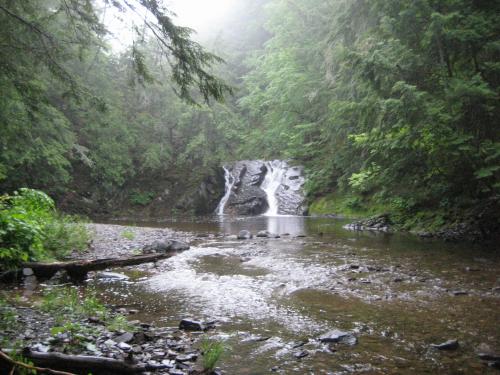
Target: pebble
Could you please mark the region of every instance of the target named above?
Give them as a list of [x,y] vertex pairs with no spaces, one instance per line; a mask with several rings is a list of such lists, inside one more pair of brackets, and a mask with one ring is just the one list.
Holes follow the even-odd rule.
[[133,334],[129,332],[125,332],[125,333],[119,336],[114,338],[114,342],[115,340],[117,343],[121,343],[122,342],[127,343],[133,340],[134,339],[134,335]]
[[303,350],[298,352],[297,352],[293,354],[295,358],[300,359],[305,357],[309,355],[309,352],[307,350]]
[[34,273],[32,269],[30,268],[23,268],[23,271],[22,269],[23,276],[30,276],[34,275]]
[[454,340],[449,340],[445,342],[438,344],[431,344],[431,348],[432,347],[439,350],[455,350],[459,348],[459,344],[457,340],[453,339]]
[[350,345],[355,345],[357,342],[357,338],[351,333],[335,329],[328,332],[324,334],[319,337],[319,340],[324,343],[344,343]]
[[125,351],[129,351],[131,348],[132,347],[128,344],[124,342],[119,342],[121,343],[118,343],[117,347]]

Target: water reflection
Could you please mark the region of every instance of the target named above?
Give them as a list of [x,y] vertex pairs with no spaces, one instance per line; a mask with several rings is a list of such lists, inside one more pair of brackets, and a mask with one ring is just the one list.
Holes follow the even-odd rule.
[[226,215],[220,217],[219,227],[222,233],[227,234],[236,234],[240,231],[245,229],[255,234],[257,231],[266,230],[271,233],[281,235],[287,233],[291,235],[295,235],[306,234],[305,222],[306,218],[302,216],[287,216],[283,215],[279,216],[272,216],[244,217],[235,217]]

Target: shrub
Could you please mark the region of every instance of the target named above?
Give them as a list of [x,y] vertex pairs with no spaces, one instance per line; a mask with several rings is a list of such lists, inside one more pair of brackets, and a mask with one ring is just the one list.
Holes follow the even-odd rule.
[[14,268],[24,261],[59,258],[63,257],[73,250],[82,250],[87,246],[90,236],[84,225],[74,217],[57,214],[53,200],[43,192],[32,189],[23,188],[11,195],[4,195],[0,197],[0,268]]
[[133,190],[130,194],[129,198],[131,203],[135,205],[145,206],[151,202],[154,198],[154,193],[148,191],[144,192],[139,191],[137,190]]
[[86,249],[91,238],[90,234],[85,225],[77,217],[62,215],[57,215],[47,222],[43,229],[43,246],[48,255],[57,259],[64,257],[73,251],[82,251]]

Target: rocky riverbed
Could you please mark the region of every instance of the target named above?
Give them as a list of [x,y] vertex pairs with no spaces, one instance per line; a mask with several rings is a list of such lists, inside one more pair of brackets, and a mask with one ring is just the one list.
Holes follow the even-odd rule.
[[[155,339],[141,344],[126,342],[131,348],[139,344],[143,352],[138,354],[140,363],[173,361],[175,368],[156,371],[191,371],[201,359],[184,362],[169,357],[165,334],[185,346],[175,355],[199,355],[196,338],[207,335],[231,348],[220,364],[225,373],[252,374],[272,371],[280,373],[394,373],[493,374],[497,371],[500,340],[498,311],[500,300],[500,261],[495,253],[393,234],[342,230],[346,222],[329,219],[294,217],[259,217],[254,218],[225,218],[211,222],[203,220],[170,223],[172,229],[127,227],[118,225],[90,225],[95,232],[92,257],[126,256],[141,252],[145,248],[160,248],[174,240],[189,243],[191,248],[159,262],[89,274],[89,279],[80,289],[94,288],[105,303],[132,319],[153,325],[149,327],[135,323],[140,333],[146,328],[160,332]],[[217,328],[204,333],[187,333],[179,330],[179,321],[188,316],[204,322],[217,320]],[[117,347],[118,336],[125,334],[104,329],[96,338],[96,349],[106,355],[101,348],[107,340],[112,346],[111,355],[128,355],[127,351]],[[47,336],[31,343],[46,345]],[[167,353],[165,357],[154,357],[154,351]],[[154,341],[163,339],[162,347],[156,347]]]
[[[213,322],[209,324],[187,319],[182,320],[177,327],[158,327],[132,319],[137,310],[118,306],[108,306],[109,312],[106,320],[118,319],[124,327],[112,329],[98,316],[76,317],[70,314],[62,321],[49,312],[42,311],[41,306],[44,293],[64,288],[74,288],[81,291],[81,286],[72,286],[66,274],[60,272],[48,280],[37,280],[29,269],[24,269],[22,284],[9,289],[8,293],[4,295],[11,302],[0,305],[3,330],[0,334],[1,347],[9,352],[22,349],[29,359],[28,353],[62,353],[69,355],[110,358],[149,372],[177,375],[201,373],[203,369],[195,364],[201,353],[195,345],[204,331],[215,327]],[[103,224],[89,224],[88,228],[93,234],[93,239],[87,252],[73,254],[73,259],[97,259],[130,256],[153,251],[187,250],[189,242],[196,237],[192,233],[162,229]],[[94,279],[125,282],[130,278],[121,272],[89,272],[87,282]],[[161,247],[173,243],[179,247],[174,249]],[[154,264],[144,265],[150,269]],[[126,267],[130,270],[135,267]]]
[[[72,356],[84,356],[93,360],[97,357],[109,358],[133,367],[160,374],[182,375],[202,372],[202,368],[196,366],[196,361],[201,353],[195,345],[202,332],[189,333],[176,327],[164,327],[160,328],[131,319],[127,324],[127,329],[111,330],[98,317],[67,321],[60,328],[60,323],[56,322],[52,314],[44,313],[37,308],[19,307],[9,307],[10,313],[15,320],[11,327],[3,330],[0,334],[0,342],[5,343],[1,349],[11,349],[7,343],[17,343],[19,353],[27,352],[48,354],[61,353]],[[104,372],[94,370],[95,375]],[[62,369],[55,364],[54,369]],[[114,314],[124,313],[121,311]]]

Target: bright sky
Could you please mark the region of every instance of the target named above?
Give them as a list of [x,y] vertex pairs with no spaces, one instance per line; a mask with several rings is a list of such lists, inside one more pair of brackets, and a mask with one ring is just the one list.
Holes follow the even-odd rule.
[[225,18],[236,4],[237,0],[169,0],[165,4],[178,15],[178,24],[190,27],[201,32],[206,28],[218,23]]
[[[216,29],[235,7],[238,0],[164,0],[165,6],[177,15],[173,20],[177,25],[190,27],[199,34]],[[140,25],[141,17],[130,13],[123,14],[112,8],[106,12],[104,22],[115,37],[111,42],[113,49],[120,49],[127,45],[131,44],[134,34],[131,26],[133,22]]]

